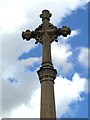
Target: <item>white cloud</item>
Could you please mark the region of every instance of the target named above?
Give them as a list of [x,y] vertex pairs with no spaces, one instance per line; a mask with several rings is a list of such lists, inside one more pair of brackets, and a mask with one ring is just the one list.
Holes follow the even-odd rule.
[[[87,80],[85,78],[81,78],[78,73],[75,73],[72,78],[72,80],[68,80],[67,78],[63,78],[62,76],[58,76],[55,81],[55,94],[56,102],[57,114],[57,118],[62,116],[63,114],[67,113],[67,115],[71,116],[75,114],[76,111],[77,113],[77,107],[76,105],[76,109],[69,108],[71,107],[69,106],[73,103],[78,102],[80,102],[85,99],[80,96],[82,92],[87,92]],[[17,108],[12,111],[12,116],[11,114],[12,119],[14,116],[16,119],[16,117],[20,118],[18,117],[25,118],[23,117],[30,118],[39,118],[40,114],[40,88],[38,88],[32,95],[30,102],[27,104],[23,104]]]
[[[73,81],[71,81],[66,78],[62,78],[61,76],[57,77],[55,87],[56,92],[55,90],[56,98],[57,110],[57,114],[59,117],[66,113],[68,114],[67,110],[71,108],[68,106],[72,103],[77,102],[83,100],[83,98],[79,95],[83,92],[86,92],[87,90],[86,86],[87,82],[85,78],[81,78],[79,75],[79,73],[78,75],[77,73],[73,75],[72,80]],[[63,92],[58,92],[61,91]]]
[[[36,81],[36,77],[38,79],[37,75],[36,76],[36,71],[32,72],[30,71],[26,72],[25,69],[26,66],[32,64],[41,62],[41,58],[34,58],[26,60],[18,61],[18,57],[25,52],[27,52],[32,49],[38,46],[33,43],[36,41],[32,40],[29,42],[23,41],[21,38],[21,32],[27,28],[33,29],[40,24],[41,20],[39,17],[40,14],[43,9],[49,9],[50,11],[53,15],[50,21],[57,25],[62,19],[68,15],[72,14],[73,11],[79,8],[83,8],[83,5],[87,4],[89,0],[77,0],[73,3],[72,0],[66,0],[68,1],[63,0],[62,2],[59,0],[54,1],[52,0],[37,0],[39,1],[33,0],[34,1],[26,0],[0,0],[0,44],[0,53],[2,53],[0,61],[0,73],[2,71],[3,83],[2,87],[3,87],[2,95],[3,99],[3,104],[2,102],[3,108],[3,112],[4,116],[8,117],[9,115],[9,111],[11,112],[14,108],[20,106],[21,104],[25,104],[30,100],[32,93],[39,86],[38,84],[38,80]],[[62,58],[59,58],[58,55],[54,56],[58,58],[56,65],[62,64],[63,71],[67,71],[72,68],[72,64],[69,61],[70,56],[71,58],[72,52],[70,46],[67,44],[63,44],[62,47],[59,43],[58,49],[53,47],[53,49],[57,49],[55,51],[59,50],[62,55]],[[19,82],[15,83],[9,83],[11,82],[7,80],[9,78],[15,79]],[[63,64],[67,65],[65,69],[64,70]],[[3,64],[1,65],[2,60]],[[1,69],[2,69],[3,66],[3,72]]]
[[[38,88],[39,84],[39,82],[36,72],[36,68],[35,71],[26,71],[26,67],[27,65],[31,65],[32,61],[32,59],[28,60],[31,61],[29,64],[26,59],[26,64],[24,59],[24,63],[19,61],[13,61],[16,63],[10,64],[9,64],[8,68],[4,69],[3,74],[2,89],[3,87],[2,92],[2,99],[3,103],[2,101],[3,111],[3,116],[7,116],[8,118],[9,113],[13,108],[18,106],[24,103],[28,103],[28,101],[31,97],[32,94],[34,90]],[[33,58],[33,61],[34,63],[39,62],[39,58],[35,58],[35,62]],[[9,78],[17,80],[12,83],[8,80]]]
[[20,117],[25,118],[25,117],[28,118],[39,118],[40,116],[40,88],[37,89],[37,91],[36,89],[32,95],[30,102],[27,104],[23,104],[13,110],[10,117],[13,118],[22,118]]
[[89,65],[88,62],[88,51],[90,51],[88,48],[82,47],[80,48],[80,52],[78,56],[78,60],[81,65],[85,67],[90,67],[90,66],[87,65]]
[[35,57],[31,57],[31,58],[21,60],[21,62],[20,60],[21,64],[25,65],[23,66],[29,66],[27,65],[32,66],[36,63],[42,62],[41,61],[41,57],[39,58]]
[[0,59],[1,57],[0,62],[0,118],[1,120],[2,108],[2,43],[0,39]]
[[62,72],[66,73],[67,72],[72,69],[73,69],[73,64],[69,61],[71,60],[69,60],[72,55],[72,53],[71,46],[68,44],[66,44],[58,42],[59,43],[53,43],[52,46],[52,50],[51,48],[52,52],[52,56],[53,62],[55,66],[57,69],[61,68],[62,70]]
[[72,30],[71,34],[66,37],[64,37],[60,36],[59,38],[59,42],[57,43],[53,42],[55,43],[52,43],[52,49],[51,47],[52,55],[53,62],[56,68],[59,69],[60,68],[63,73],[66,73],[73,69],[73,64],[72,64],[70,59],[72,56],[73,52],[70,44],[67,43],[70,39],[71,38],[78,35],[80,32],[80,30]]

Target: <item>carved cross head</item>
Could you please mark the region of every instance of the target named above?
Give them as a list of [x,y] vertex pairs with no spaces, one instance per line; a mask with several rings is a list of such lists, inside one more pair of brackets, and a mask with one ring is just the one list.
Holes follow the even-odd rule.
[[68,37],[66,36],[71,34],[71,29],[69,27],[65,26],[61,27],[63,28],[58,28],[52,24],[50,22],[49,24],[50,17],[53,15],[47,10],[43,10],[41,16],[40,14],[40,18],[42,18],[42,22],[43,21],[41,25],[38,25],[40,26],[33,31],[27,30],[24,32],[22,32],[22,38],[27,40],[28,41],[32,38],[36,39],[35,45],[36,44],[39,42],[42,44],[43,44],[43,36],[46,34],[44,34],[46,31],[49,36],[50,38],[50,43],[52,43],[54,41],[58,42],[57,37],[62,35],[64,37]]

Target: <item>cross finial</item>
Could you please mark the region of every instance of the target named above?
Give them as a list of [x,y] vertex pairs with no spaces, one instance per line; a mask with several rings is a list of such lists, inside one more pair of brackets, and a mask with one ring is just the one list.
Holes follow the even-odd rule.
[[47,10],[43,10],[41,16],[40,14],[40,18],[42,18],[42,20],[47,19],[48,19],[53,15]]
[[57,37],[63,35],[61,36],[67,37],[67,35],[70,35],[71,31],[71,29],[69,27],[65,26],[61,27],[63,28],[58,28],[52,24],[50,22],[49,24],[50,17],[53,15],[47,10],[43,10],[41,16],[40,14],[40,18],[42,18],[42,22],[43,21],[41,25],[38,25],[40,26],[33,31],[27,30],[24,32],[22,32],[22,38],[27,40],[27,41],[31,39],[31,38],[35,38],[36,39],[36,43],[35,41],[36,45],[38,42],[43,43],[43,37],[45,32],[47,32],[51,40],[50,41],[51,44],[53,41],[57,41],[55,42],[59,41],[57,39]]

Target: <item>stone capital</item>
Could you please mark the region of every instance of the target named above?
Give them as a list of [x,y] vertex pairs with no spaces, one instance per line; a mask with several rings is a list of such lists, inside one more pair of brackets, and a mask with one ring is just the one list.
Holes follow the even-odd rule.
[[57,70],[52,67],[39,67],[41,68],[37,71],[39,78],[41,84],[43,81],[52,81],[54,84],[55,77],[56,79]]

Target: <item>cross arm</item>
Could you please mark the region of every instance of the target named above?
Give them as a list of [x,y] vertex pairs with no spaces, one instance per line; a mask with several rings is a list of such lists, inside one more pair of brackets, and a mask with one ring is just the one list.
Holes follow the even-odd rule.
[[68,37],[66,36],[71,34],[71,29],[69,27],[65,26],[61,27],[63,28],[58,28],[54,26],[55,27],[49,30],[47,30],[48,34],[50,35],[51,41],[51,42],[55,41],[58,42],[57,38],[59,38],[57,37],[62,35],[64,37]]
[[[43,36],[44,32],[43,30],[39,30],[37,27],[35,30],[35,31],[26,30],[25,33],[23,30],[22,35],[23,41],[25,38],[28,42],[31,38],[35,38],[36,40],[35,44],[39,43],[38,42],[42,43],[41,38],[42,40],[42,34]],[[37,29],[38,29],[38,30],[37,30]]]
[[66,36],[71,34],[71,29],[69,27],[65,26],[61,27],[63,28],[59,28],[48,30],[46,31],[50,34],[48,35],[58,35],[58,36],[62,35],[64,37],[68,37]]
[[25,38],[28,42],[31,38],[34,38],[35,34],[35,32],[33,31],[27,30],[24,32],[23,30],[22,35],[23,41]]
[[71,34],[71,29],[69,27],[65,26],[61,27],[63,28],[58,28],[56,32],[59,36],[62,35],[64,37],[68,37],[66,36]]

